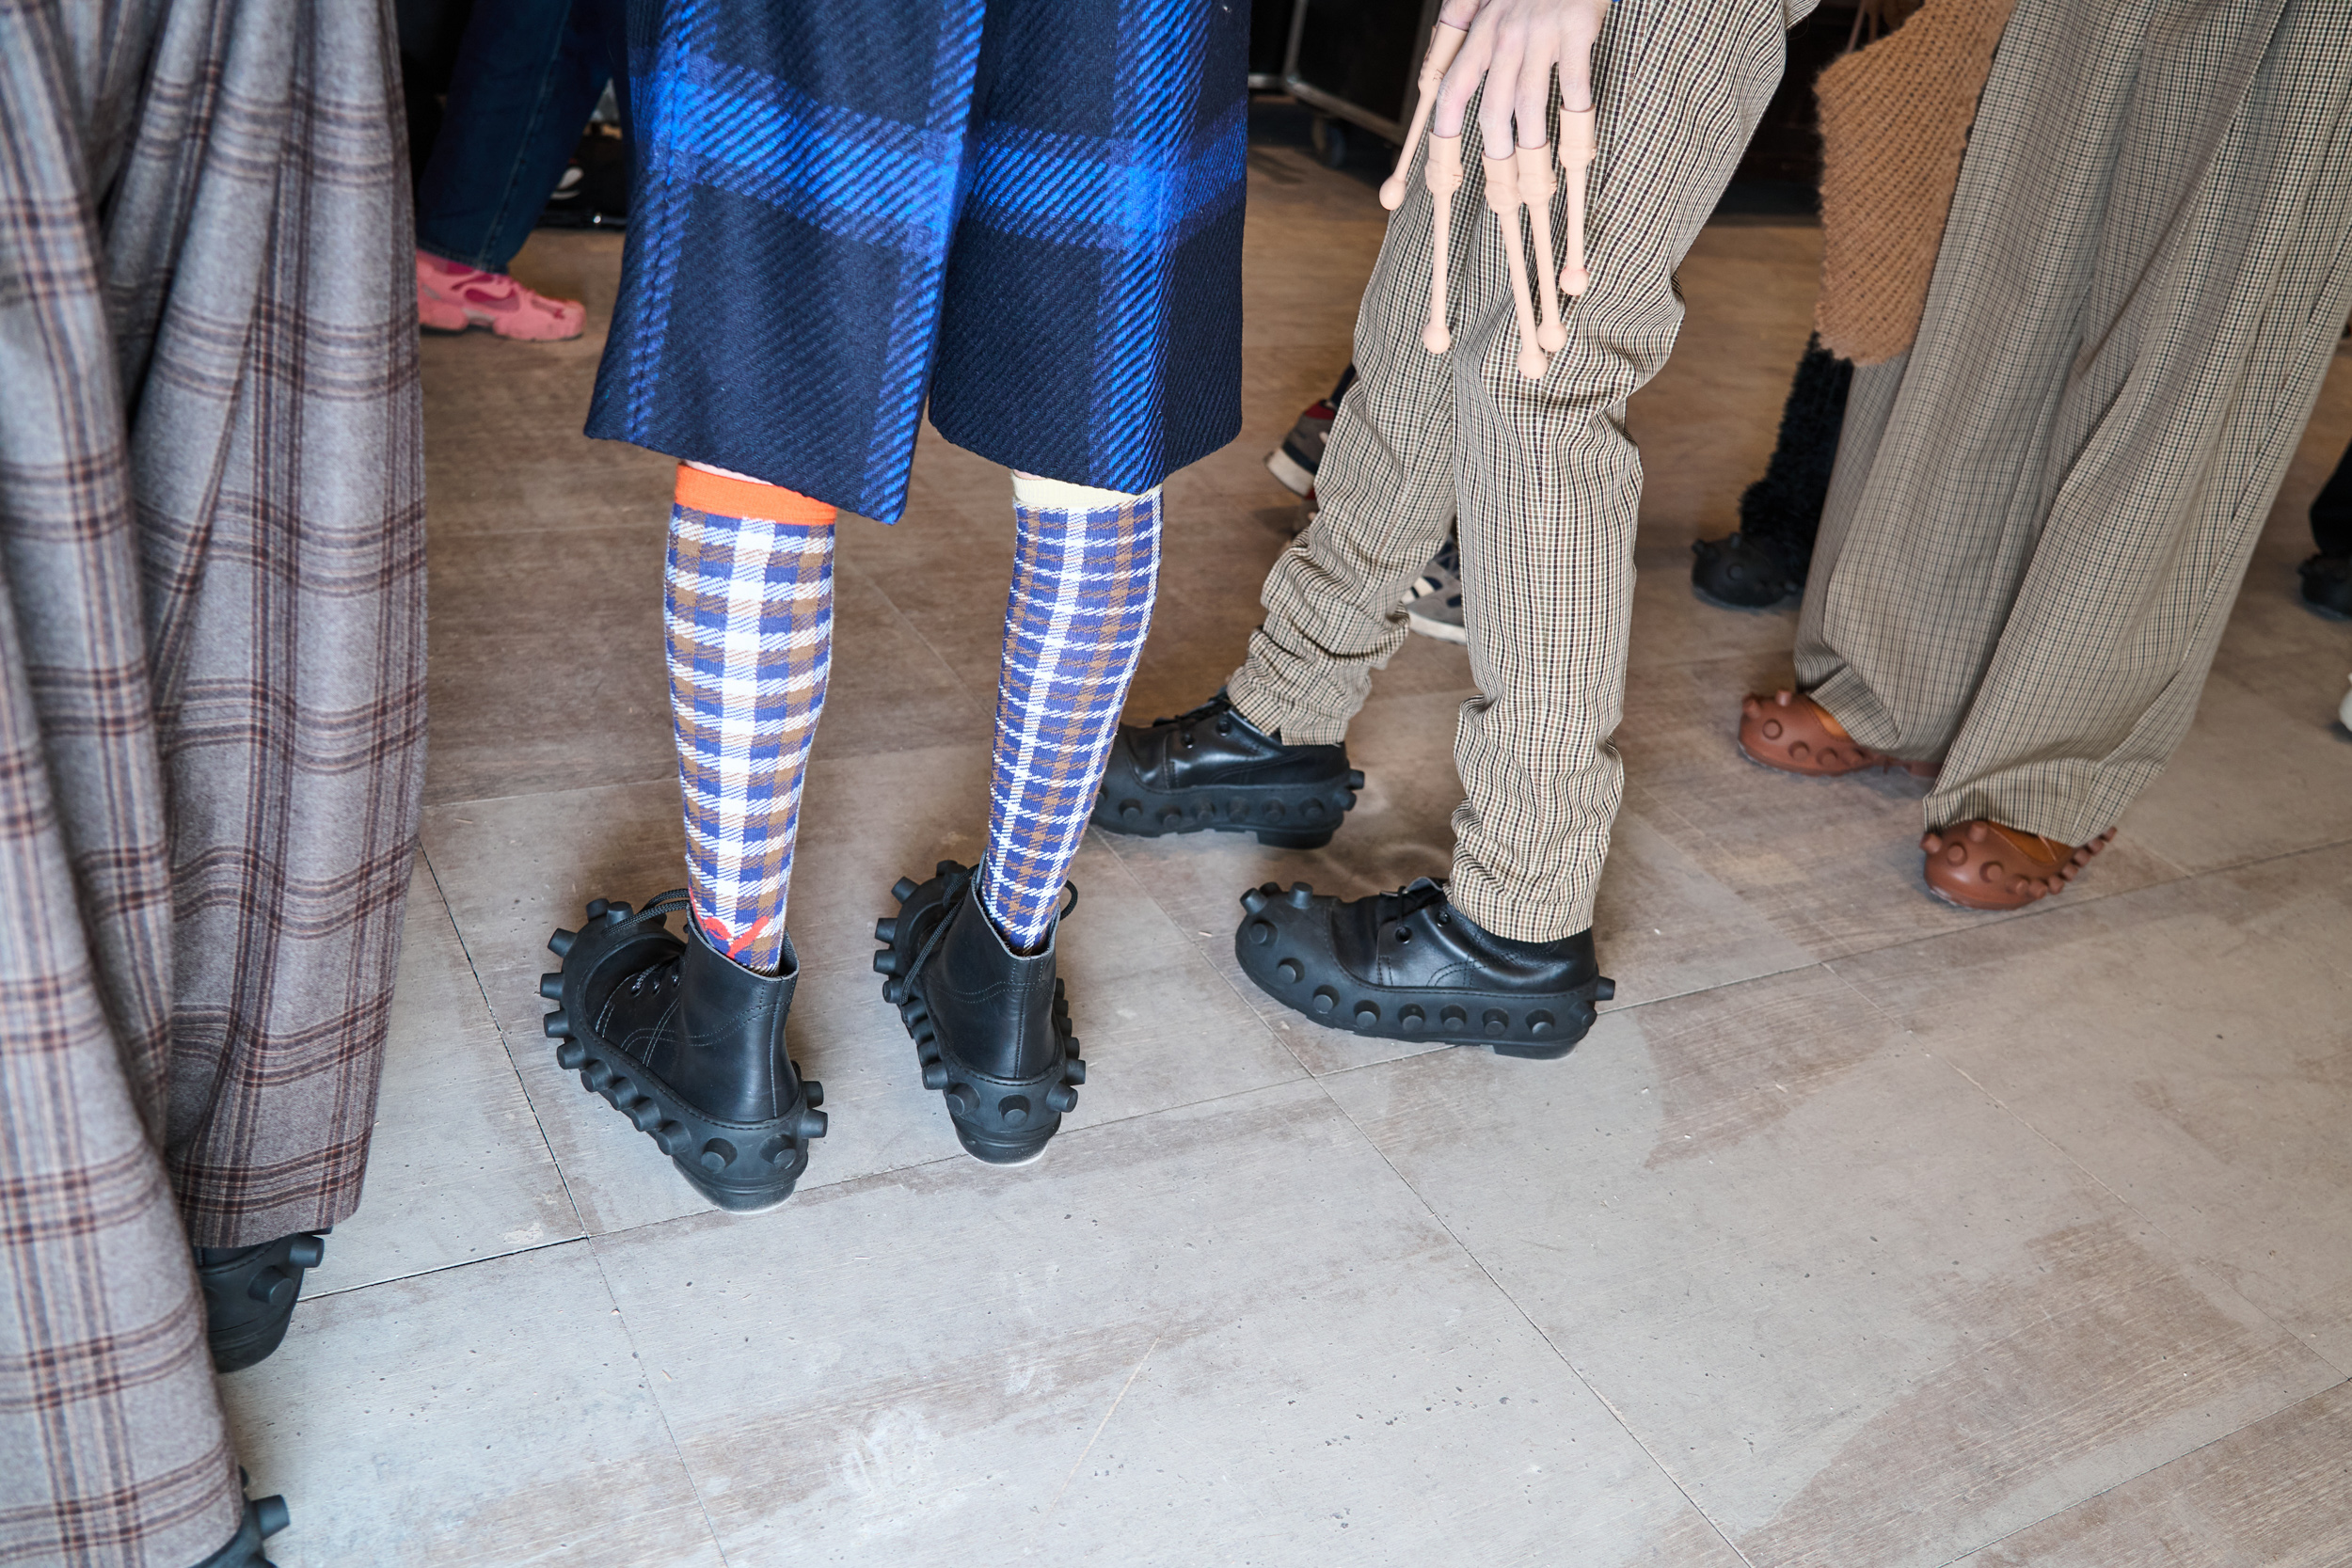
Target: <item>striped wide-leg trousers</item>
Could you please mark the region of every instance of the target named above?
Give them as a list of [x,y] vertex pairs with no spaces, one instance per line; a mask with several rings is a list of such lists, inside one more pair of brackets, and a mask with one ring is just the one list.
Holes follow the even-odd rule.
[[1795,648],[1799,680],[1865,745],[1944,767],[1925,807],[1928,827],[1983,817],[2074,845],[2105,832],[2162,768],[2187,730],[2236,591],[2352,306],[2352,35],[2342,6],[2322,0],[2137,0],[2100,7],[2019,0],[1984,92],[1916,341],[1906,356],[1857,370]]
[[[1364,296],[1354,342],[1359,379],[1342,403],[1317,479],[1318,518],[1274,567],[1263,591],[1266,617],[1228,689],[1245,718],[1295,744],[1337,741],[1406,634],[1399,599],[1456,522],[1475,695],[1460,710],[1454,755],[1467,798],[1457,809],[1450,897],[1484,928],[1516,940],[1553,940],[1587,928],[1624,781],[1612,738],[1622,712],[1642,465],[1625,426],[1626,400],[1666,363],[1684,314],[1675,272],[1721,195],[1784,71],[1786,29],[1810,4],[1738,0],[1700,6],[1623,0],[1612,7],[1593,55],[1599,150],[1589,181],[1589,292],[1568,309],[1567,343],[1540,380],[1523,379],[1500,224],[1486,207],[1474,111],[1464,143],[1465,182],[1451,206],[1450,354],[1431,355],[1422,341],[1429,312],[1432,204],[1417,161]],[[1565,232],[1565,195],[1553,198],[1552,232]]]

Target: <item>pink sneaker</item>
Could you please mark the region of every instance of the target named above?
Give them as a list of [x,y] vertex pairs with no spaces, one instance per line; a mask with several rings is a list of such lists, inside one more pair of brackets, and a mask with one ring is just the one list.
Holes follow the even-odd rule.
[[519,284],[510,275],[484,272],[419,250],[416,254],[419,319],[426,331],[461,333],[472,326],[488,326],[499,337],[520,341],[549,341],[577,338],[583,330],[584,308],[580,302],[548,298]]

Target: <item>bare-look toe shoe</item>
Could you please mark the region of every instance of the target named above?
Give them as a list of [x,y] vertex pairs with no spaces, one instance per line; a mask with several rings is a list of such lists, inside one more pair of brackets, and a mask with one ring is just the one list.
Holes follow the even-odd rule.
[[1823,778],[1875,769],[1899,769],[1917,777],[1933,778],[1939,770],[1937,763],[1909,761],[1871,750],[1854,741],[1828,711],[1806,695],[1784,689],[1770,698],[1751,693],[1743,700],[1738,744],[1747,759],[1779,771]]
[[2060,891],[2116,835],[2113,828],[2080,847],[1980,818],[1928,832],[1920,843],[1926,857],[1924,876],[1932,895],[1958,907],[1981,911],[2011,911]]

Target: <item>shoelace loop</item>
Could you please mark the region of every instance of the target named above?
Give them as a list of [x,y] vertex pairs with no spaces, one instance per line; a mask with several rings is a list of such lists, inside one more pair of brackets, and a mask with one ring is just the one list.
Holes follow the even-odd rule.
[[1409,917],[1436,905],[1435,921],[1440,925],[1450,925],[1450,909],[1446,902],[1446,888],[1444,883],[1426,878],[1417,879],[1395,894],[1387,896],[1396,900],[1396,907],[1390,911],[1399,942],[1409,941]]
[[[914,982],[939,946],[953,917],[954,908],[977,875],[978,867],[973,865],[950,877],[941,901],[947,912],[934,925],[903,978],[910,994]],[[1074,911],[1078,902],[1078,892],[1074,882],[1066,880],[1064,889],[1069,895],[1068,901],[1054,918],[1056,927]]]

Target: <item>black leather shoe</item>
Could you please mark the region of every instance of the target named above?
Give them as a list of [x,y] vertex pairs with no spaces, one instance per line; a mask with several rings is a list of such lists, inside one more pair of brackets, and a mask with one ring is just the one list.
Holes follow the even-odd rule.
[[1342,902],[1297,882],[1287,894],[1271,882],[1242,895],[1246,914],[1234,942],[1244,972],[1278,1001],[1331,1026],[1386,1037],[1486,1044],[1501,1054],[1540,1058],[1564,1056],[1586,1033],[1595,1020],[1594,1003],[1613,996],[1613,982],[1598,974],[1590,930],[1549,942],[1521,942],[1488,933],[1449,904],[1442,885],[1422,878],[1397,893]]
[[561,1004],[544,1022],[545,1033],[560,1041],[556,1059],[655,1140],[694,1188],[719,1208],[741,1212],[771,1207],[787,1198],[807,1164],[810,1141],[825,1134],[821,1085],[802,1079],[786,1048],[786,1022],[797,977],[797,956],[786,939],[783,974],[771,976],[749,971],[712,947],[689,911],[685,942],[668,932],[665,916],[688,907],[683,890],[661,895],[634,914],[627,903],[590,902],[582,931],[556,930],[549,943],[563,966],[541,980],[541,994]]
[[897,1006],[916,1047],[925,1087],[943,1092],[957,1135],[968,1152],[990,1164],[1018,1164],[1038,1157],[1076,1101],[1085,1076],[1056,964],[1052,932],[1041,953],[1013,954],[979,903],[976,869],[942,860],[932,879],[919,885],[903,878],[891,890],[901,913],[877,922],[874,969],[886,976],[883,998]]
[[[199,1563],[194,1568],[274,1568],[264,1554],[263,1541],[286,1528],[291,1519],[282,1495],[247,1499],[237,1531],[225,1545]],[[240,1468],[241,1485],[249,1482],[249,1477]]]
[[1120,726],[1090,820],[1106,831],[1146,836],[1209,831],[1255,832],[1262,844],[1295,849],[1326,846],[1364,783],[1363,773],[1349,768],[1344,745],[1289,745],[1248,723],[1221,691],[1200,707],[1143,728]]
[[296,1232],[266,1243],[242,1248],[193,1248],[194,1261],[206,1309],[208,1342],[216,1372],[239,1371],[262,1360],[278,1348],[288,1329],[305,1272],[323,1261],[325,1232]]
[[2298,568],[2301,578],[2301,596],[2307,607],[2330,619],[2352,619],[2352,558],[2321,554],[2308,558]]
[[1692,588],[1701,598],[1724,608],[1767,610],[1803,592],[1803,577],[1787,549],[1771,541],[1751,539],[1738,531],[1722,539],[1693,541]]

